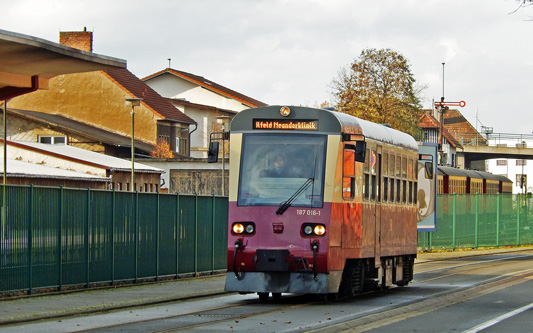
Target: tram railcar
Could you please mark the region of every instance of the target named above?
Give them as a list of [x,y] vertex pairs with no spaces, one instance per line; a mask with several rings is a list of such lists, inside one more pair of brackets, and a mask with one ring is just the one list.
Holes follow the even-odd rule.
[[459,169],[457,168],[442,166],[438,166],[438,187],[438,194],[477,194],[512,193],[512,181],[506,177],[501,175],[496,175],[483,171]]
[[303,107],[270,106],[242,111],[231,121],[230,142],[229,226],[228,239],[226,290],[244,293],[257,293],[262,300],[288,293],[356,295],[367,287],[405,286],[412,280],[414,261],[417,251],[417,175],[418,151],[417,142],[408,134],[342,113],[328,110]]

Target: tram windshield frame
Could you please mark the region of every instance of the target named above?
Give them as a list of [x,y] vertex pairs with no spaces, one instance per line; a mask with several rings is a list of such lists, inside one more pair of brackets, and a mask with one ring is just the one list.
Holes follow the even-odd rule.
[[295,134],[253,133],[243,134],[237,204],[239,206],[279,206],[290,198],[307,182],[312,181],[310,186],[305,187],[294,199],[291,206],[317,208],[323,208],[324,178],[326,157],[327,135]]

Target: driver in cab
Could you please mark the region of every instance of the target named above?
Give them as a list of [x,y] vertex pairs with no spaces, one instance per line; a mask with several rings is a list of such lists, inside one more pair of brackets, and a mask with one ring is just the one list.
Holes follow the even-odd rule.
[[293,173],[290,167],[287,165],[285,156],[279,154],[273,160],[271,168],[262,170],[260,174],[261,177],[294,177]]

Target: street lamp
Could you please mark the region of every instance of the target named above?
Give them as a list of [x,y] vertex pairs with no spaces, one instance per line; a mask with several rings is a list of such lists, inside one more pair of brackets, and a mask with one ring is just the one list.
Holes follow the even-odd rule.
[[227,116],[217,116],[216,119],[217,119],[217,123],[221,125],[222,127],[222,180],[222,196],[226,195],[225,194],[225,141],[226,137],[228,134],[228,130],[227,125],[229,122],[231,117]]
[[135,179],[134,172],[135,174],[134,167],[134,149],[135,151],[134,142],[134,118],[135,112],[134,110],[135,106],[140,106],[140,104],[143,99],[141,98],[126,98],[125,101],[126,101],[126,105],[131,105],[131,183],[130,187],[132,192],[136,191],[135,190],[135,184],[134,177]]

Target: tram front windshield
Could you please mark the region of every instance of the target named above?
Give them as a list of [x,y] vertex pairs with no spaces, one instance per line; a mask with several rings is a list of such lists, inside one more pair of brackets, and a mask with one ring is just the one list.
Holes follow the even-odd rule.
[[326,143],[327,137],[323,135],[287,134],[245,134],[243,139],[238,196],[238,206],[278,206],[282,203],[292,198],[291,206],[310,207],[318,208],[322,207]]

